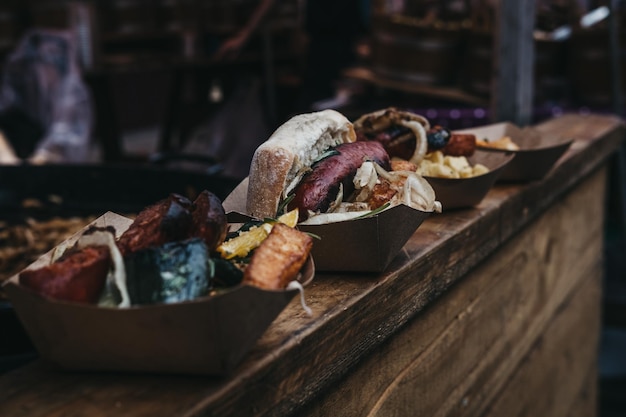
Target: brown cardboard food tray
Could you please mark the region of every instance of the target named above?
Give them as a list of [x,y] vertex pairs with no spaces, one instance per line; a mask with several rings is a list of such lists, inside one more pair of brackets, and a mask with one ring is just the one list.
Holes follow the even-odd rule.
[[[297,291],[266,291],[252,286],[242,285],[213,296],[202,297],[189,302],[122,308],[112,308],[51,300],[19,285],[17,274],[3,285],[19,318],[42,358],[54,367],[66,370],[97,371],[118,371],[185,374],[226,375],[239,363],[270,324],[292,299]],[[114,226],[119,236],[130,224],[130,219],[108,211],[93,223],[100,226]],[[301,273],[300,280],[305,286],[314,276],[314,262],[310,258]],[[27,268],[34,268],[49,263],[51,251]],[[74,242],[80,231],[66,242]]]
[[496,152],[486,152],[478,148],[471,157],[467,158],[472,166],[478,163],[482,164],[489,168],[489,172],[476,177],[456,179],[452,178],[424,177],[431,185],[435,192],[437,200],[441,202],[443,211],[459,208],[469,207],[477,205],[481,202],[508,164],[514,159],[515,155],[510,153]]
[[521,128],[511,122],[502,122],[494,124],[456,131],[459,133],[472,133],[479,139],[496,140],[504,136],[508,136],[519,145],[520,150],[512,151],[483,147],[479,149],[489,152],[502,153],[511,153],[516,156],[507,166],[499,176],[498,181],[522,182],[542,179],[551,169],[556,162],[567,151],[574,139],[569,138],[543,135],[531,127]]
[[[390,263],[421,224],[431,213],[414,209],[405,205],[398,205],[371,217],[320,225],[298,225],[299,230],[310,233],[321,238],[314,240],[312,256],[315,261],[316,271],[322,272],[383,272]],[[242,181],[224,201],[223,205],[231,222],[243,222],[251,219],[245,213],[248,183],[247,178]]]

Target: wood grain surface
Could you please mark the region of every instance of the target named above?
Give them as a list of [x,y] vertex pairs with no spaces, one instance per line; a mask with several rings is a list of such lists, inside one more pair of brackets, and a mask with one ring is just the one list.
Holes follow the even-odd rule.
[[[592,410],[595,403],[595,387],[588,381],[595,376],[594,356],[597,348],[603,202],[606,162],[624,138],[624,125],[617,117],[596,115],[566,115],[537,126],[543,133],[570,136],[577,140],[545,179],[527,184],[498,184],[477,207],[433,216],[422,224],[384,274],[318,274],[305,295],[314,315],[309,318],[295,300],[269,328],[242,364],[227,378],[91,373],[64,373],[50,370],[40,361],[0,376],[0,416],[189,416],[412,415],[524,415],[576,415],[575,403]],[[555,380],[564,381],[562,387],[555,387]]]
[[597,173],[511,240],[506,243],[456,284],[437,302],[408,323],[397,336],[381,346],[354,371],[303,415],[320,416],[399,416],[404,415],[429,416],[484,415],[492,416],[515,415],[516,402],[537,406],[538,400],[549,394],[550,398],[564,397],[550,405],[566,408],[551,410],[547,407],[537,407],[532,415],[563,416],[585,384],[590,365],[595,361],[598,343],[601,265],[598,255],[602,248],[602,222],[603,202],[594,198],[604,190],[605,170]]

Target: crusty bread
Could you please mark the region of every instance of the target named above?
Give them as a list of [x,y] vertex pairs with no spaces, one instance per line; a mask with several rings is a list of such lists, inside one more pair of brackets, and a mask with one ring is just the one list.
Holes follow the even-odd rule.
[[333,110],[325,110],[318,112],[302,114],[293,117],[282,125],[271,135],[269,139],[258,147],[253,156],[250,167],[246,209],[249,215],[261,219],[268,217],[276,217],[281,197],[288,189],[295,179],[303,174],[305,170],[329,148],[344,143],[356,141],[356,135],[352,123],[342,114]]

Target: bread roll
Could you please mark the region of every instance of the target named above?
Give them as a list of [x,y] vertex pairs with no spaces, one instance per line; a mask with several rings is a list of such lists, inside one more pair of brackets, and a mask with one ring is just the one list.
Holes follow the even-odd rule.
[[332,110],[326,110],[318,112],[302,114],[293,117],[283,124],[271,135],[269,139],[258,147],[253,156],[250,169],[246,209],[249,215],[261,219],[268,217],[272,218],[276,217],[281,198],[286,195],[294,188],[313,162],[331,147],[344,143],[356,141],[356,135],[352,123],[339,112]]

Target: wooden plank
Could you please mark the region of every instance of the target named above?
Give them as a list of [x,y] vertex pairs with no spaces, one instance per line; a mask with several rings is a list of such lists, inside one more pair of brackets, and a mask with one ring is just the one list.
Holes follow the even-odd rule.
[[275,321],[240,367],[228,379],[104,374],[55,373],[46,371],[40,362],[0,376],[0,415],[23,416],[46,416],[51,414],[140,416],[199,415],[292,415],[350,372],[421,312],[425,315],[444,302],[438,300],[500,247],[521,232],[566,194],[605,163],[623,139],[624,127],[621,120],[615,117],[594,115],[586,117],[571,115],[550,121],[540,126],[545,132],[558,134],[565,131],[576,135],[577,142],[547,179],[529,184],[499,185],[492,189],[483,202],[476,208],[451,212],[429,218],[411,238],[386,272],[379,275],[318,275],[305,295],[314,312],[313,317],[307,317],[295,301]]
[[[300,411],[297,415],[318,416],[332,415],[409,416],[483,415],[493,401],[509,390],[511,376],[528,357],[528,353],[546,334],[546,330],[570,298],[586,281],[593,280],[598,288],[602,273],[598,261],[602,246],[602,202],[584,203],[602,192],[606,176],[604,172],[596,175],[499,250],[477,269],[464,278],[435,305],[412,321],[390,342],[383,345],[357,369],[304,412]],[[583,369],[585,375],[569,376],[570,391],[565,390],[567,383],[556,384],[552,389],[543,386],[544,396],[550,397],[558,391],[571,394],[571,389],[580,392],[589,367],[595,363],[599,322],[599,300],[591,297],[597,312],[589,317],[589,322],[578,320],[572,324],[590,340],[587,346],[571,356]],[[565,239],[564,229],[577,229]],[[521,401],[511,411],[525,406]],[[538,412],[533,415],[559,415]],[[514,415],[508,412],[493,415]]]
[[491,108],[493,121],[503,121],[508,120],[523,126],[531,123],[534,91],[534,40],[533,36],[535,16],[535,1],[502,0],[496,3],[496,32],[494,52],[493,87],[492,101]]
[[589,384],[595,384],[597,380],[595,373],[588,370],[596,361],[598,352],[601,304],[601,279],[590,276],[560,308],[550,324],[537,341],[530,352],[521,362],[518,370],[485,415],[490,416],[567,416],[573,411],[572,404],[582,401],[586,410],[585,416],[596,416],[595,397],[592,391],[587,398],[577,398]]
[[588,371],[588,375],[585,379],[586,383],[580,392],[576,395],[571,404],[571,407],[567,417],[584,417],[593,416],[598,414],[598,404],[599,400],[598,391],[598,372],[597,365],[595,362]]

